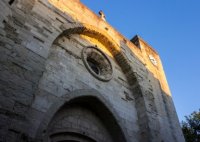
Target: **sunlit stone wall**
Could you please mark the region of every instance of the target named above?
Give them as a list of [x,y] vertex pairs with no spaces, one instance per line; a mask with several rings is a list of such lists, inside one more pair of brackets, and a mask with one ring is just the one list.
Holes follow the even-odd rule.
[[[79,141],[103,141],[108,142],[112,141],[143,142],[147,141],[158,142],[182,142],[184,141],[169,89],[162,66],[159,55],[145,42],[140,37],[136,36],[130,41],[124,37],[103,20],[78,1],[72,0],[1,0],[0,3],[0,71],[0,141],[5,142],[11,142],[18,141],[22,142],[37,141],[59,141],[72,139]],[[90,53],[83,54],[83,48],[94,47],[92,51],[86,50]],[[84,55],[87,55],[84,60]]]

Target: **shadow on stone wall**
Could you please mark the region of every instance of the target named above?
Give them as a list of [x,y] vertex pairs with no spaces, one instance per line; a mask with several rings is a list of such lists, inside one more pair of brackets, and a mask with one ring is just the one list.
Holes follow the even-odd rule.
[[[78,21],[74,21],[73,18],[68,15],[64,14],[60,11],[41,1],[36,2],[41,4],[41,8],[51,9],[61,17],[67,16],[66,23],[62,23],[62,20],[57,19],[54,21],[48,20],[41,16],[45,13],[38,14],[32,10],[36,4],[34,0],[30,1],[18,1],[11,6],[5,1],[1,1],[0,4],[5,5],[9,8],[9,12],[5,12],[4,14],[9,16],[1,16],[1,19],[3,27],[0,27],[1,32],[0,35],[0,64],[0,89],[1,93],[0,106],[0,141],[10,141],[14,140],[19,141],[31,141],[31,139],[35,137],[36,130],[41,131],[38,128],[46,112],[37,112],[32,109],[33,102],[35,101],[35,95],[37,95],[39,82],[44,72],[49,49],[54,41],[51,41],[53,35],[53,39],[55,39],[63,34],[83,34],[97,39],[106,46],[113,56],[125,75],[129,83],[134,98],[136,103],[136,108],[138,116],[138,123],[140,127],[139,137],[141,142],[158,140],[162,142],[160,128],[163,128],[163,132],[165,132],[164,124],[167,124],[167,131],[171,131],[166,136],[174,137],[171,139],[178,142],[181,138],[181,134],[179,127],[178,121],[171,97],[163,92],[156,77],[153,79],[155,84],[159,85],[160,93],[158,94],[154,94],[153,87],[149,90],[145,90],[135,67],[127,58],[126,54],[122,53],[121,46],[124,46],[124,41],[121,41],[120,45],[105,31],[101,30],[96,27],[86,24],[82,24]],[[122,124],[121,120],[112,115],[108,108],[110,109],[113,107],[104,107],[106,106],[105,102],[100,102],[92,98],[86,98],[87,101],[75,99],[73,102],[79,101],[88,107],[99,116],[113,136],[119,136],[114,138],[113,139],[117,142],[117,138],[123,141],[128,138],[127,134],[123,134],[125,128],[120,128]],[[55,25],[60,22],[62,26],[55,27],[51,26],[53,21]],[[36,33],[43,35],[46,39],[39,38]],[[146,74],[151,74],[153,78],[153,73],[147,70]],[[131,53],[138,62],[140,60],[132,53]],[[147,78],[143,78],[143,82],[148,82]],[[35,36],[32,29],[36,29]],[[159,95],[160,99],[158,103],[157,95]],[[163,109],[160,110],[159,106],[163,106]],[[105,116],[104,118],[100,113],[102,112]],[[45,24],[42,27],[39,23]],[[113,131],[114,127],[118,131]],[[41,49],[39,45],[43,45]],[[167,123],[163,123],[166,119]],[[37,20],[41,22],[36,23]],[[144,65],[140,63],[142,67]],[[56,113],[59,110],[55,110]],[[22,5],[18,7],[17,5]]]

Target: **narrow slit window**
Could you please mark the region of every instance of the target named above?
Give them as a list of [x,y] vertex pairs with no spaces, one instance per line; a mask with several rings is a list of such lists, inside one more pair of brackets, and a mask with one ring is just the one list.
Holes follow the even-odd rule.
[[12,5],[13,4],[15,0],[10,0],[9,3],[9,5]]

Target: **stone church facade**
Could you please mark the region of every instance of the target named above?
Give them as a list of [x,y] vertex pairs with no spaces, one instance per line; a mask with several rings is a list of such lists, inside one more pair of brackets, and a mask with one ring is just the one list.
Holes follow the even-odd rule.
[[162,66],[159,56],[154,49],[150,47],[147,43],[137,36],[130,40],[126,39],[105,21],[91,11],[78,0],[1,0],[0,3],[0,107],[0,142],[184,142],[183,136]]

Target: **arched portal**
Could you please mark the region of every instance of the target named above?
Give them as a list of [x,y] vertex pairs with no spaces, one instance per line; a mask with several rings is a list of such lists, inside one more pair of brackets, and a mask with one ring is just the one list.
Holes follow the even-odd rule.
[[95,90],[78,90],[69,94],[71,97],[67,99],[62,100],[58,100],[51,108],[47,113],[44,124],[48,124],[48,125],[41,127],[42,132],[39,132],[43,134],[43,140],[47,142],[126,142],[126,139],[124,133],[119,125],[117,113],[113,109],[112,105]]

